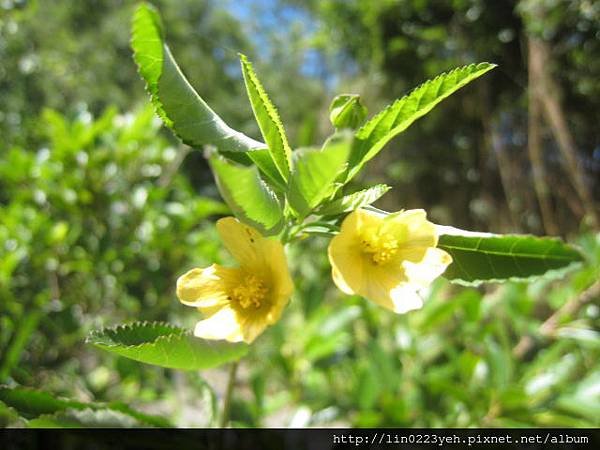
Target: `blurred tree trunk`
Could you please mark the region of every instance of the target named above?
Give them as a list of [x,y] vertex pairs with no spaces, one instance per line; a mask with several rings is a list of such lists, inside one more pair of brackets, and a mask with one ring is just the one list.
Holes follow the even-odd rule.
[[[511,231],[517,232],[520,228],[518,219],[520,215],[518,209],[517,204],[511,200],[515,192],[511,174],[510,165],[507,161],[506,149],[499,137],[496,128],[493,123],[492,114],[490,109],[489,88],[489,81],[483,80],[478,86],[479,103],[481,108],[481,113],[480,115],[483,132],[482,136],[483,142],[481,153],[481,161],[479,169],[483,186],[482,193],[490,193],[492,188],[487,180],[492,179],[487,174],[485,162],[488,158],[494,158],[496,162],[505,199],[509,214],[508,215],[510,222]],[[499,222],[499,217],[495,217],[494,220]]]
[[550,198],[545,168],[542,153],[541,110],[540,97],[544,95],[540,90],[541,85],[539,82],[540,74],[542,70],[543,60],[536,44],[536,39],[529,37],[528,42],[528,150],[532,171],[534,186],[540,209],[543,226],[546,234],[557,235],[559,230],[554,218]]
[[[591,192],[586,184],[584,173],[578,163],[576,145],[566,120],[565,113],[561,105],[558,85],[549,69],[551,57],[548,44],[537,36],[529,35],[528,39],[529,57],[529,153],[533,170],[535,187],[539,202],[546,231],[550,234],[554,234],[557,228],[551,213],[548,191],[545,181],[545,172],[543,164],[541,136],[541,112],[552,132],[562,156],[562,160],[565,171],[576,192],[585,212],[586,217],[593,228],[597,228],[598,221]],[[539,9],[537,15],[543,14]]]
[[541,40],[531,38],[541,58],[540,89],[544,94],[539,96],[547,122],[551,129],[564,159],[565,168],[589,218],[592,227],[597,228],[598,221],[591,193],[585,181],[585,176],[578,163],[576,146],[566,120],[564,111],[560,103],[558,86],[549,70],[547,70],[550,53],[547,44]]

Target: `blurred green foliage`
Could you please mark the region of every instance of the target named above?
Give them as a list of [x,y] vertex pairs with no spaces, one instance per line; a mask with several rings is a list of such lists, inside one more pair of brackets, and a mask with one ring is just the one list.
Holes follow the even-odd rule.
[[[293,425],[350,424],[354,426],[451,427],[489,426],[598,426],[600,336],[597,330],[600,320],[597,303],[599,290],[574,314],[565,314],[565,304],[577,302],[577,297],[600,277],[600,238],[592,235],[582,237],[579,244],[587,249],[590,265],[563,282],[540,281],[532,284],[509,284],[481,289],[463,288],[439,279],[432,287],[423,309],[415,314],[393,315],[359,298],[348,298],[332,292],[322,293],[322,279],[328,276],[324,254],[325,240],[314,244],[314,258],[301,258],[297,270],[299,296],[285,316],[284,322],[271,333],[274,345],[257,344],[248,377],[253,394],[241,405],[239,419],[257,425],[269,424],[268,417],[284,410]],[[551,335],[542,335],[539,330],[544,319],[560,308],[558,325]],[[521,341],[525,335],[532,339],[525,352]]]
[[[48,146],[31,153],[15,146],[3,153],[0,162],[0,281],[1,350],[0,377],[5,380],[11,372],[15,379],[27,385],[52,384],[46,377],[59,377],[53,370],[60,367],[67,372],[92,370],[100,362],[78,358],[86,333],[95,326],[136,319],[166,319],[174,309],[173,295],[176,276],[190,261],[203,265],[214,259],[218,248],[208,216],[228,211],[222,203],[196,195],[186,178],[178,172],[183,150],[171,147],[158,133],[158,121],[149,107],[136,114],[120,115],[110,108],[95,122],[87,114],[70,121],[55,111],[46,110],[38,122],[40,132],[47,136]],[[71,380],[65,384],[58,378],[61,389],[67,389]],[[84,386],[90,380],[80,379]]]
[[[131,425],[132,413],[113,403],[119,401],[184,426],[214,425],[226,381],[225,369],[185,373],[148,366],[96,350],[83,342],[89,330],[134,320],[165,320],[189,328],[199,317],[176,301],[174,287],[177,275],[225,258],[211,220],[228,212],[218,200],[202,155],[178,146],[160,128],[148,103],[128,48],[132,1],[49,2],[9,0],[0,4],[0,367],[0,382],[49,391],[40,410],[25,412],[7,398],[0,399],[0,424],[19,426],[36,417],[44,424],[116,420]],[[245,30],[264,29],[252,38],[267,41],[269,63],[256,67],[280,109],[294,146],[313,144],[327,122],[330,85],[360,88],[365,79],[379,84],[379,89],[362,92],[365,103],[374,111],[420,81],[453,66],[486,59],[500,64],[500,71],[479,90],[470,90],[420,123],[383,155],[369,177],[394,185],[390,208],[425,207],[446,223],[504,230],[540,230],[523,153],[526,75],[522,52],[522,38],[528,29],[552,43],[564,98],[588,174],[594,174],[597,117],[598,8],[590,2],[546,2],[550,12],[543,21],[528,15],[534,2],[484,2],[476,0],[445,2],[372,2],[310,2],[293,10],[308,11],[314,27],[286,27],[285,39],[274,35],[279,15],[267,26],[250,14],[243,19],[212,1],[156,1],[168,26],[170,45],[190,80],[219,114],[239,130],[258,136],[243,91],[236,51],[247,53],[257,62],[264,56]],[[585,267],[560,281],[466,289],[439,281],[430,289],[424,310],[398,317],[361,299],[342,296],[330,284],[325,239],[290,248],[296,292],[281,322],[258,339],[240,367],[231,415],[235,425],[478,426],[600,426],[599,322],[600,235],[584,232],[574,239],[589,259]],[[508,152],[522,194],[520,224],[510,223],[493,152]],[[578,220],[565,205],[571,197],[559,190],[555,199],[563,233],[577,232]],[[315,76],[304,72],[306,57],[317,48],[324,63]],[[497,129],[507,145],[502,150],[486,145],[490,130]],[[280,13],[297,2],[265,2]],[[98,402],[114,405],[111,414],[95,413]],[[343,82],[327,73],[327,64],[344,76]],[[556,151],[549,142],[547,156],[551,165]],[[561,187],[559,169],[551,177]],[[50,411],[60,416],[39,418]]]

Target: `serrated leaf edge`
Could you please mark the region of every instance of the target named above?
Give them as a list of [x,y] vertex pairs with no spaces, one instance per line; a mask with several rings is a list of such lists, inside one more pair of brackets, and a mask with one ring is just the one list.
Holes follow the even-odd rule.
[[[329,202],[318,208],[315,212],[316,214],[324,216],[342,214],[370,205],[381,198],[384,195],[392,189],[392,187],[386,184],[376,184],[376,185],[344,195]],[[342,203],[343,200],[352,196],[358,196],[358,194],[365,194],[370,191],[373,191],[376,196],[374,200],[361,204],[357,207],[343,210],[338,212],[328,213],[328,211],[334,209],[335,206]]]
[[[498,238],[510,237],[527,238],[538,240],[551,241],[568,247],[578,254],[580,259],[560,268],[550,269],[542,274],[534,275],[523,277],[516,276],[507,278],[492,278],[480,280],[465,280],[461,278],[446,279],[451,283],[467,287],[476,287],[486,283],[527,282],[543,279],[549,281],[564,277],[570,272],[585,264],[587,260],[585,253],[581,251],[577,245],[567,243],[559,238],[547,236],[538,236],[531,234],[500,234],[472,232],[457,229],[452,227],[436,225],[439,236],[446,235],[450,236]],[[537,254],[520,254],[529,257],[544,257]],[[447,230],[446,234],[440,230]],[[567,259],[565,257],[554,259]],[[441,276],[445,278],[443,274]]]
[[[406,129],[417,120],[424,116],[444,100],[466,85],[498,66],[495,64],[484,62],[466,65],[438,75],[434,78],[426,81],[416,87],[407,94],[396,100],[363,124],[355,133],[357,148],[362,152],[357,157],[352,156],[352,166],[349,171],[346,182],[350,181],[361,169],[364,165],[381,151],[389,141]],[[422,91],[411,120],[405,120],[394,125],[405,103],[420,91]],[[373,132],[380,124],[384,116],[391,112],[395,114],[389,129],[378,139],[367,147],[368,140]],[[438,89],[432,102],[420,111],[419,104],[423,96],[431,85],[439,82]],[[460,72],[464,72],[461,81],[456,83],[443,95],[439,97],[439,91],[445,80],[453,76],[456,77]]]
[[[579,260],[573,262],[583,262],[585,258],[584,254],[575,245],[567,243],[560,238],[549,236],[538,236],[531,234],[499,234],[489,233],[469,232],[461,230],[465,234],[460,234],[438,233],[439,237],[444,236],[450,236],[472,238],[524,238],[539,241],[547,241],[567,247],[579,256]],[[531,253],[518,253],[518,254],[526,257],[539,258],[545,258],[549,256],[547,254]],[[507,253],[488,251],[483,251],[476,249],[472,249],[456,247],[458,249],[484,253],[503,255],[507,255]],[[567,259],[567,257],[552,257],[555,259]],[[444,228],[451,228],[449,227],[441,227]]]
[[[561,268],[548,270],[542,274],[525,277],[494,278],[479,280],[468,281],[460,278],[446,279],[450,283],[468,287],[477,287],[483,284],[496,284],[510,282],[514,282],[519,283],[536,281],[541,279],[550,281],[559,279],[583,265],[583,261],[575,261]],[[445,278],[443,274],[441,276]]]
[[[200,102],[205,103],[201,97],[182,72],[171,52],[168,46],[164,41],[164,32],[160,16],[156,8],[152,5],[143,1],[137,8],[134,14],[132,22],[132,34],[130,40],[130,46],[133,51],[133,58],[137,67],[137,71],[144,82],[146,91],[150,96],[151,102],[155,109],[157,114],[168,128],[173,132],[173,134],[183,142],[193,148],[198,148],[197,144],[184,137],[178,129],[174,121],[169,117],[159,96],[159,85],[164,73],[164,69],[165,58],[169,58],[175,69],[179,72],[184,83],[188,85],[191,91]],[[136,25],[143,19],[142,10],[150,15],[158,35],[161,49],[161,59],[157,62],[161,64],[160,73],[152,86],[142,74],[142,66],[139,61],[138,54],[134,45],[139,36],[140,31]],[[241,138],[248,147],[244,151],[249,152],[266,148],[265,144],[250,138],[242,133],[229,127],[216,112],[212,111],[209,105],[205,105],[215,116],[214,120],[218,121],[228,132],[228,138],[237,137]]]
[[[397,99],[375,115],[356,131],[356,135],[357,139],[363,139],[369,136],[362,135],[368,131],[370,132],[373,130],[368,130],[369,127],[375,127],[379,122],[382,116],[388,113],[388,112],[399,104],[405,101],[411,96],[421,89],[425,90],[430,85],[438,81],[442,78],[447,78],[461,72],[475,73],[479,70],[487,69],[484,73],[498,66],[496,64],[485,62],[481,62],[479,63],[474,63],[464,66],[455,68],[447,72],[443,72],[432,79],[428,80],[414,88],[403,96]],[[481,66],[485,66],[480,69],[478,68]],[[389,131],[392,132],[393,129]]]
[[[110,327],[106,327],[99,330],[93,330],[87,337],[85,342],[99,347],[124,347],[133,349],[144,346],[153,345],[159,340],[165,338],[181,337],[186,335],[193,336],[191,332],[185,329],[166,322],[156,321],[151,322],[147,321],[140,322],[133,322]],[[105,335],[110,332],[118,333],[121,330],[129,329],[130,330],[141,327],[146,327],[148,326],[155,328],[162,326],[172,329],[174,333],[160,335],[153,340],[148,342],[144,342],[140,344],[129,344],[129,345],[116,342],[112,343],[94,342],[93,340],[96,336]]]
[[[114,348],[123,348],[129,350],[142,349],[140,348],[154,346],[165,341],[168,343],[173,340],[184,337],[189,337],[202,341],[203,345],[209,348],[213,351],[216,351],[215,347],[222,345],[230,345],[233,347],[243,347],[243,343],[230,343],[226,341],[218,340],[211,340],[198,338],[194,336],[192,332],[183,328],[164,322],[152,322],[145,321],[141,322],[134,322],[111,327],[104,328],[93,332],[86,338],[86,342],[103,349]],[[162,325],[173,329],[176,333],[161,335],[151,341],[138,344],[131,344],[129,345],[116,342],[112,343],[95,342],[91,340],[92,334],[103,334],[110,331],[114,331],[127,328],[132,329],[137,324],[143,324],[143,326],[149,325],[154,327]]]
[[[132,30],[131,37],[129,41],[130,47],[133,51],[133,57],[138,73],[144,81],[145,91],[150,95],[152,103],[157,113],[168,128],[175,132],[173,122],[168,116],[158,96],[158,84],[163,74],[161,69],[158,79],[155,81],[154,86],[150,84],[142,74],[142,66],[139,60],[137,51],[134,45],[136,41],[139,41],[139,36],[140,32],[138,24],[143,18],[141,11],[145,10],[148,14],[158,16],[158,12],[154,6],[142,1],[137,7],[132,20]],[[164,63],[164,47],[162,27],[160,23],[156,24],[161,44],[161,57],[160,61],[161,67]]]
[[[245,80],[246,80],[255,88],[270,119],[275,126],[284,151],[284,161],[286,165],[286,173],[281,175],[287,180],[287,177],[291,170],[292,161],[291,160],[291,148],[287,140],[284,127],[277,109],[271,101],[267,93],[255,72],[251,63],[245,55],[239,54],[240,59],[243,70],[242,71]],[[254,105],[250,102],[253,109],[254,109]]]

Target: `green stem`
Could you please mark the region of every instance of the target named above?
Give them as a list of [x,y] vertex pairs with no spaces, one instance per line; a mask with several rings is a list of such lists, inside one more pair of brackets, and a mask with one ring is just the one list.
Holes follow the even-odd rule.
[[35,331],[43,315],[41,310],[35,309],[32,311],[26,312],[19,323],[7,346],[4,354],[0,359],[0,382],[6,381],[11,371],[18,363],[26,346],[29,342],[31,336]]
[[233,391],[234,391],[236,375],[238,366],[238,361],[234,361],[230,366],[227,386],[223,403],[223,407],[219,427],[224,428],[226,427],[229,421],[229,417],[231,405]]

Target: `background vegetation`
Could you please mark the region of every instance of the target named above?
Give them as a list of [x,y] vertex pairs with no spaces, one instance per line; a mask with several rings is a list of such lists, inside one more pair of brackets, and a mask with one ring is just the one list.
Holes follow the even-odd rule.
[[[155,0],[167,27],[169,44],[188,77],[211,106],[235,128],[259,137],[243,88],[236,52],[249,54],[280,112],[294,147],[320,142],[330,131],[326,110],[333,95],[344,91],[361,94],[369,110],[376,111],[422,81],[455,66],[485,60],[499,64],[499,68],[453,97],[396,140],[374,162],[356,187],[379,181],[395,187],[378,203],[382,209],[425,207],[433,221],[477,230],[558,235],[580,246],[589,261],[560,281],[465,288],[440,280],[431,288],[424,310],[398,317],[359,298],[344,297],[330,283],[325,239],[291,248],[296,292],[283,320],[258,340],[241,364],[231,414],[234,425],[477,426],[599,426],[600,409],[600,284],[600,237],[598,227],[600,152],[599,136],[600,6],[592,1],[357,1],[258,0],[237,2]],[[175,279],[187,269],[227,258],[214,232],[214,219],[225,214],[202,154],[180,146],[155,118],[129,50],[129,23],[135,2],[121,0],[69,2],[5,0],[0,8],[0,383],[27,388],[11,396],[0,388],[0,424],[14,426],[58,423],[57,413],[101,403],[113,406],[103,423],[198,426],[215,425],[227,378],[224,368],[189,374],[145,365],[98,351],[83,341],[91,329],[134,320],[164,320],[190,328],[198,317],[174,298]],[[133,414],[124,404],[153,415]],[[72,399],[60,406],[54,398]]]

